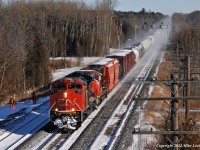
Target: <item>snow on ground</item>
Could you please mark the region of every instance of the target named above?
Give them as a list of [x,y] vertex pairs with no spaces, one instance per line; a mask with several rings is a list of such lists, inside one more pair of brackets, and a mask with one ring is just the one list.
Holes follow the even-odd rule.
[[53,78],[53,82],[54,81],[63,77],[67,75],[68,74],[72,73],[73,72],[82,69],[79,67],[73,67],[73,68],[59,69],[52,73]]
[[83,57],[82,64],[84,66],[94,62],[102,58],[103,57]]
[[[133,142],[134,140],[132,147],[128,148],[131,149],[138,149],[138,148],[142,150],[144,150],[148,147],[146,146],[154,143],[158,143],[157,142],[155,135],[144,135],[134,134],[133,137]],[[152,131],[150,130],[156,131],[157,129],[152,125],[151,124],[153,123],[151,119],[149,118],[144,117],[144,113],[143,111],[140,107],[136,110],[140,112],[138,118],[139,116],[139,122],[134,128],[137,132],[138,130],[147,131]],[[145,105],[144,103],[143,107]]]
[[58,57],[56,58],[50,58],[50,60],[65,60],[69,61],[76,62],[80,61],[82,66],[88,65],[89,64],[103,57]]
[[[49,109],[49,104],[42,105],[44,104],[44,103],[49,101],[49,96],[46,97],[38,99],[37,104],[32,104],[32,100],[28,100],[23,102],[17,102],[14,109],[10,109],[9,105],[8,104],[1,107],[0,110],[0,149],[4,149],[10,146],[22,137],[26,135],[27,139],[29,137],[42,127],[44,124],[41,126],[40,124],[44,122],[44,120],[47,120],[49,115],[48,114],[49,111],[44,111]],[[41,118],[35,119],[35,118],[38,114],[43,114],[39,117]],[[30,127],[29,121],[30,122],[32,122]],[[11,134],[13,135],[8,137],[7,136]],[[40,127],[37,130],[36,127]],[[36,130],[34,132],[33,128],[34,129]],[[26,124],[26,127],[22,127],[25,126]],[[4,144],[1,143],[3,142]]]
[[[83,67],[73,67],[71,68],[59,69],[55,71],[52,73],[53,78],[53,82],[54,81],[63,77],[66,76],[66,75],[78,70],[79,70]],[[73,57],[66,57],[66,60],[71,60],[76,62],[77,61],[79,60],[77,59],[81,59],[81,66],[86,66],[91,63],[96,61],[102,58],[103,57],[85,57],[81,58]],[[60,57],[58,58],[53,58],[56,59],[64,59]]]
[[[32,104],[32,100],[29,100],[21,102],[17,102],[15,105],[15,109],[10,109],[9,104],[3,105],[5,106],[0,107],[0,122],[4,120],[9,116],[18,112],[22,110],[23,109],[25,109],[25,113],[29,113],[30,112],[36,107],[37,107],[45,102],[49,100],[49,96],[47,97],[38,99],[37,104]],[[21,116],[16,116],[16,118],[18,118]]]
[[[3,105],[5,106],[0,107],[0,137],[1,139],[1,135],[6,131],[15,128],[11,125],[11,128],[8,124],[12,124],[12,123],[18,119],[22,118],[23,117],[27,114],[32,112],[34,108],[38,107],[39,106],[48,101],[49,101],[49,96],[46,97],[38,99],[37,104],[32,104],[32,100],[22,101],[24,102],[18,102],[15,104],[15,108],[13,109],[10,108],[9,104]],[[25,118],[28,119],[28,118],[29,117]]]

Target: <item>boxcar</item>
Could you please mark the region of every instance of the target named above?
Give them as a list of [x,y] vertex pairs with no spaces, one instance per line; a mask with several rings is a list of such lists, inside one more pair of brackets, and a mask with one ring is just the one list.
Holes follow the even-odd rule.
[[135,64],[135,59],[133,51],[127,50],[121,50],[121,52],[126,54],[128,59],[128,63],[127,68],[128,66],[127,71],[128,72],[132,69]]
[[104,89],[106,88],[108,92],[109,93],[119,81],[119,61],[116,59],[108,58],[104,58],[102,59],[97,61],[88,66],[89,69],[94,70],[95,70],[101,73],[103,78],[102,81],[102,85]]
[[120,79],[124,77],[132,68],[134,64],[134,55],[132,51],[128,50],[120,50],[116,52],[107,56],[107,58],[114,58],[118,59],[120,66],[119,65],[120,69],[120,74],[119,72]]

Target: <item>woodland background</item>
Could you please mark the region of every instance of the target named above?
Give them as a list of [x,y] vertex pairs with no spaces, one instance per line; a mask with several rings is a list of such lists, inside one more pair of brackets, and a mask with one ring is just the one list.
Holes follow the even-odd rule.
[[[147,11],[143,8],[140,12],[125,12],[115,11],[114,8],[117,4],[112,0],[97,0],[95,6],[89,6],[83,2],[78,2],[68,0],[70,1],[15,1],[5,4],[1,2],[0,5],[0,101],[8,100],[9,96],[16,94],[17,99],[19,99],[27,95],[27,91],[32,91],[51,82],[51,74],[53,67],[49,58],[64,57],[69,57],[74,56],[78,57],[91,56],[105,56],[110,48],[122,48],[127,39],[133,39],[135,32],[142,36],[153,24],[166,16],[158,12]],[[170,41],[171,49],[180,53],[187,55],[199,55],[200,51],[200,11],[196,11],[189,14],[176,13],[172,15],[172,35]],[[60,67],[64,68],[68,65],[66,61],[63,61]],[[193,65],[199,64],[199,61],[195,61]],[[137,31],[135,28],[137,24]]]
[[[135,32],[135,25],[140,26],[140,36],[147,30],[146,26],[163,18],[162,13],[146,12],[145,8],[138,12],[118,12],[114,11],[115,2],[111,0],[97,0],[95,6],[89,6],[83,2],[69,1],[51,1],[13,1],[7,4],[0,2],[0,100],[3,101],[9,98],[11,95],[16,94],[17,99],[24,97],[27,93],[27,91],[31,91],[48,84],[51,80],[51,72],[52,68],[49,58],[78,56],[76,57],[93,56],[105,56],[109,48],[120,48],[127,39],[132,38]],[[65,61],[62,68],[67,67]]]

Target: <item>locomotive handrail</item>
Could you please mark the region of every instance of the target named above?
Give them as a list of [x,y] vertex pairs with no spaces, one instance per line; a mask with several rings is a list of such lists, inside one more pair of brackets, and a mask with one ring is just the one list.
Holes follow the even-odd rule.
[[55,106],[56,102],[54,102],[55,103],[51,106],[53,107],[50,107],[49,111],[51,111],[54,106]]

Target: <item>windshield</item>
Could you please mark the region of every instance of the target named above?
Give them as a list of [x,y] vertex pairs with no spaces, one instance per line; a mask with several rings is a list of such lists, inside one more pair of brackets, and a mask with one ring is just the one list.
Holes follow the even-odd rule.
[[52,89],[61,90],[65,90],[66,89],[66,85],[63,83],[57,83],[52,85]]
[[68,85],[68,89],[82,89],[82,85],[80,84],[73,83]]

